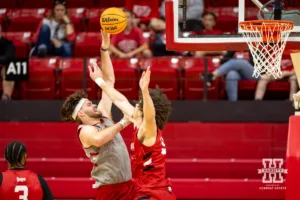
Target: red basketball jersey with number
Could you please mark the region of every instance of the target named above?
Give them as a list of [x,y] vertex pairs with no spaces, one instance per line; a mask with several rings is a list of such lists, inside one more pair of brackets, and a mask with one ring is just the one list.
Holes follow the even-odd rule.
[[133,132],[133,141],[131,144],[132,168],[133,179],[134,177],[140,186],[149,188],[154,187],[161,187],[170,186],[170,182],[166,175],[165,163],[166,155],[166,146],[163,139],[161,130],[158,130],[156,141],[154,145],[150,147],[145,146],[138,140],[137,136],[138,130]]
[[43,196],[43,191],[40,182],[36,173],[32,172],[29,170],[8,170],[2,173],[3,177],[2,183],[0,187],[0,199],[15,200],[42,200]]

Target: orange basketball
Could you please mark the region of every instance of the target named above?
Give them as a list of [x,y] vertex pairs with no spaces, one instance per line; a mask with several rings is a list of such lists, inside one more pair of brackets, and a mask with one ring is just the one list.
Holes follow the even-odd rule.
[[100,20],[100,24],[103,30],[108,33],[113,34],[117,34],[121,32],[125,29],[127,22],[127,18],[125,13],[119,8],[112,7],[105,10],[101,15]]

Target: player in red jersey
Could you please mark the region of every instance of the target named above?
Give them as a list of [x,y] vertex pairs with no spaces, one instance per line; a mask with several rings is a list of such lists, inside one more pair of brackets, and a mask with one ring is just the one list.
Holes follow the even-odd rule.
[[137,129],[133,134],[133,140],[131,145],[132,155],[132,168],[133,176],[137,181],[138,185],[141,187],[140,192],[140,199],[163,200],[171,200],[176,199],[175,195],[172,192],[171,185],[166,175],[165,163],[166,155],[166,147],[162,135],[162,131],[168,120],[171,110],[171,103],[158,87],[154,90],[148,88],[150,80],[150,66],[143,74],[139,84],[140,85],[141,93],[139,100],[135,108],[131,105],[125,97],[113,88],[106,84],[106,83],[102,78],[101,70],[95,65],[93,71],[90,67],[90,76],[112,100],[115,105],[126,115],[129,116]]
[[26,163],[27,155],[26,151],[26,147],[23,143],[17,142],[12,142],[6,146],[5,151],[5,158],[8,163],[8,170],[4,172],[0,173],[0,199],[7,200],[52,200],[54,199],[50,190],[45,180],[39,175],[31,171],[24,168]]

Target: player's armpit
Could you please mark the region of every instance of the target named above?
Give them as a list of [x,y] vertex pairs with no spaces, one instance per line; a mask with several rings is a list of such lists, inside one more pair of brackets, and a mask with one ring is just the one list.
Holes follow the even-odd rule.
[[0,187],[2,184],[3,176],[1,171],[0,176]]
[[42,176],[38,175],[38,178],[40,182],[43,192],[43,199],[41,200],[54,200],[52,193],[47,183]]
[[105,130],[100,130],[97,128],[96,127],[87,125],[82,128],[79,136],[81,141],[84,148],[89,148],[90,146],[94,146],[99,147],[108,142],[112,140],[123,128],[123,127],[120,123],[116,123],[116,124],[110,127],[103,129]]

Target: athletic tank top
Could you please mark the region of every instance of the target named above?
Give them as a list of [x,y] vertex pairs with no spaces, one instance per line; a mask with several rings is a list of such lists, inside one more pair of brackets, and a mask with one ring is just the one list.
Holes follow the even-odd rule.
[[132,166],[132,170],[133,176],[141,187],[153,188],[158,187],[163,187],[170,186],[170,182],[166,175],[165,163],[166,157],[166,146],[163,139],[161,130],[158,130],[155,144],[150,147],[145,146],[138,140],[137,136],[138,130],[133,132],[133,139],[131,144]]
[[42,200],[43,198],[43,191],[38,177],[37,174],[29,170],[21,169],[19,170],[8,170],[2,173],[3,177],[2,183],[0,187],[0,199],[7,200],[14,200],[25,199],[32,200]]
[[[114,138],[114,139],[99,147],[92,146],[88,148],[83,148],[87,156],[93,164],[93,167],[91,173],[91,177],[97,181],[93,184],[93,188],[97,188],[103,185],[114,184],[129,181],[132,177],[130,159],[126,146],[122,137],[119,132]],[[94,125],[96,127],[100,130],[104,130],[107,127],[113,126],[114,124],[110,119],[102,117],[100,122]],[[80,125],[78,129],[78,134],[83,126],[83,125]]]

